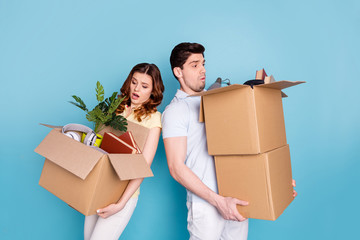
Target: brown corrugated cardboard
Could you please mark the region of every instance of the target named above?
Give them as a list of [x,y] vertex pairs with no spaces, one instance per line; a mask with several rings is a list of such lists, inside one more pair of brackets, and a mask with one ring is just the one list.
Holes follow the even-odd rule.
[[[141,154],[104,154],[94,149],[72,139],[61,133],[61,129],[56,128],[51,131],[38,146],[35,151],[46,158],[40,179],[39,184],[46,189],[80,212],[85,215],[90,215],[95,214],[97,209],[108,205],[115,202],[120,198],[128,183],[129,179],[148,177],[153,176],[150,168]],[[132,131],[135,139],[142,150],[148,134],[149,129],[128,121],[128,129]],[[101,132],[111,131],[118,135],[122,133],[111,128],[105,128]]]
[[202,100],[200,112],[200,121],[205,121],[206,131],[207,135],[208,151],[210,155],[249,154],[257,154],[269,151],[287,144],[282,103],[282,89],[297,85],[305,82],[279,81],[267,84],[257,85],[252,88],[247,85],[242,85],[236,84],[196,94],[196,96],[202,96]]
[[290,154],[288,145],[287,145],[265,153],[254,155],[239,155],[215,156],[216,171],[219,193],[220,195],[238,198],[249,202],[249,206],[242,206],[238,205],[238,210],[244,217],[271,220],[276,220],[293,200],[293,193]]

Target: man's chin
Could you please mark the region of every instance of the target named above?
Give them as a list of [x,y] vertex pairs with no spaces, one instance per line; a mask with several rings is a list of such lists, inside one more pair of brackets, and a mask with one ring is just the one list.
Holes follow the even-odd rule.
[[188,86],[188,89],[189,87],[192,91],[197,92],[202,92],[203,91],[205,87],[205,83],[199,86]]
[[200,86],[191,90],[195,91],[193,92],[202,92],[204,90],[205,86]]
[[205,86],[204,84],[204,86],[200,86],[199,89],[198,93],[199,92],[200,92],[204,90]]

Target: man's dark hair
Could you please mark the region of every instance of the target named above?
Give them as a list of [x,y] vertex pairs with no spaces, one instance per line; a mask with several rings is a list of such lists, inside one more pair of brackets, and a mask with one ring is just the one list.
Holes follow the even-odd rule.
[[174,48],[171,53],[170,60],[171,67],[172,71],[175,67],[179,67],[182,69],[184,64],[190,55],[195,53],[197,54],[201,53],[204,57],[204,53],[205,49],[201,44],[195,43],[183,42],[174,47]]

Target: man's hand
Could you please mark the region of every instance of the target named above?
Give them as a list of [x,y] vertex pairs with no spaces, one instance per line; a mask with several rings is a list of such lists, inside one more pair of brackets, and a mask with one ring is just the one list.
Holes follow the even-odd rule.
[[[292,180],[292,186],[295,187],[296,187],[296,182],[293,178]],[[293,197],[295,198],[297,195],[297,193],[294,189],[293,191]]]
[[238,211],[236,207],[237,204],[244,206],[248,205],[250,203],[235,198],[229,197],[224,197],[217,195],[220,197],[216,200],[216,204],[215,206],[224,219],[229,220],[238,221],[242,221],[246,220]]

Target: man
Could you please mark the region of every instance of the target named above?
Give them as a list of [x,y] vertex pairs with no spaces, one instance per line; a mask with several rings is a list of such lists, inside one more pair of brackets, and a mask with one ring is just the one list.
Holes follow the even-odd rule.
[[170,60],[173,73],[180,84],[180,88],[177,92],[174,98],[164,111],[162,119],[164,144],[170,173],[174,179],[184,186],[187,190],[188,224],[188,228],[191,240],[196,239],[208,240],[231,239],[247,239],[248,231],[248,220],[243,217],[236,209],[236,205],[247,205],[247,202],[237,199],[218,195],[214,161],[213,157],[208,154],[205,130],[205,124],[199,122],[200,97],[190,97],[189,95],[204,91],[206,75],[204,55],[205,48],[201,45],[196,43],[181,43],[172,50]]

